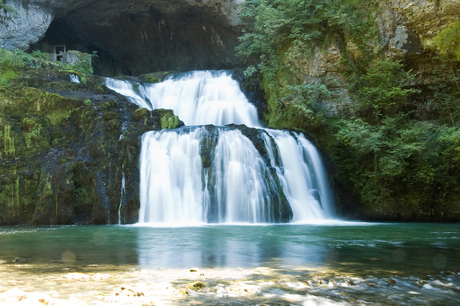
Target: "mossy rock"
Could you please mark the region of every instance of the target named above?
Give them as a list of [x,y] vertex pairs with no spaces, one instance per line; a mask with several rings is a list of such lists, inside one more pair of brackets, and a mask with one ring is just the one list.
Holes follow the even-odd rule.
[[179,118],[176,116],[165,116],[161,118],[161,128],[164,129],[173,129],[179,126]]
[[140,81],[146,83],[152,83],[150,84],[162,82],[169,74],[170,76],[170,72],[163,72],[159,71],[161,72],[157,72],[146,74],[139,76]]
[[196,281],[194,282],[193,282],[189,284],[188,283],[188,288],[194,290],[194,291],[198,291],[206,287],[206,283],[205,285],[204,283],[200,281]]
[[160,118],[160,125],[162,129],[172,129],[184,126],[184,123],[176,116],[175,116],[173,111],[168,109],[158,109],[153,111],[152,110],[152,115]]
[[36,199],[36,190],[38,183],[39,174],[31,170],[26,169],[20,170],[16,170],[20,166],[0,167],[0,193],[0,224],[10,224],[27,223],[32,217],[34,212]]
[[150,114],[150,111],[148,109],[144,108],[139,108],[138,110],[137,108],[133,114],[133,119],[137,121],[143,120],[149,118]]
[[0,104],[0,110],[7,114],[22,113],[26,112],[37,115],[47,115],[58,112],[66,113],[70,110],[80,106],[84,103],[78,99],[70,98],[66,98],[60,95],[44,91],[31,87],[21,87],[9,91],[2,95],[5,102]]
[[103,116],[104,121],[110,121],[117,118],[117,114],[113,112],[105,112],[104,111]]
[[109,121],[109,129],[113,132],[118,132],[120,129],[121,124],[122,124],[120,120],[116,119],[113,119]]

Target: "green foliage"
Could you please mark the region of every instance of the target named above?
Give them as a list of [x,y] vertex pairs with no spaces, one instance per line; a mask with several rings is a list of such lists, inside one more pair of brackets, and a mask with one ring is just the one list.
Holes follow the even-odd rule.
[[0,86],[7,87],[9,86],[9,81],[13,79],[16,75],[15,71],[24,67],[23,61],[13,52],[7,51],[1,48],[0,49]]
[[40,142],[41,140],[41,135],[42,125],[40,124],[36,124],[33,128],[33,129],[28,132],[27,131],[24,135],[24,137],[26,144],[27,148],[31,148],[34,144]]
[[[254,66],[260,71],[273,70],[273,64],[280,64],[279,59],[280,55],[286,55],[284,65],[289,68],[295,67],[297,58],[310,54],[316,45],[321,45],[331,34],[348,32],[355,40],[357,44],[361,44],[377,33],[374,29],[374,21],[368,17],[367,11],[363,7],[371,7],[374,1],[362,1],[358,0],[350,1],[308,0],[247,0],[239,15],[246,24],[246,30],[240,38],[241,44],[237,47],[238,55],[252,65],[250,69],[254,72]],[[290,52],[285,52],[287,46]]]
[[16,77],[16,74],[14,70],[8,69],[1,72],[0,73],[0,87],[9,87],[10,85],[10,81]]
[[91,203],[91,198],[89,194],[88,193],[86,188],[76,188],[74,192],[74,206],[79,207],[85,205],[87,205]]
[[288,104],[292,109],[292,114],[303,117],[305,125],[300,127],[304,129],[312,130],[318,127],[323,123],[324,117],[321,110],[322,101],[331,99],[331,93],[324,84],[318,83],[310,83],[312,84],[285,85],[280,91],[281,100],[283,104]]
[[16,150],[15,147],[15,140],[11,132],[11,125],[5,125],[4,130],[3,136],[4,142],[4,152],[8,155],[12,156],[14,155]]
[[13,69],[18,69],[24,67],[22,52],[18,51],[12,52],[14,51],[8,51],[2,48],[0,48],[0,68],[2,68],[2,70]]
[[45,183],[44,189],[42,195],[43,193],[43,197],[48,197],[53,195],[53,189],[52,184],[49,177],[47,177]]
[[414,75],[409,71],[404,71],[403,66],[400,62],[387,60],[378,60],[371,63],[367,70],[363,75],[359,75],[358,79],[351,89],[355,91],[360,104],[363,108],[367,109],[371,108],[371,112],[376,116],[385,115],[394,116],[405,106],[408,96],[413,93],[420,92],[412,88],[404,88],[404,86],[414,79]]
[[49,60],[50,55],[46,53],[42,53],[40,50],[36,50],[31,53],[31,56],[36,59],[45,60],[43,61]]
[[439,112],[439,120],[443,123],[449,124],[453,127],[458,126],[457,121],[460,121],[460,66],[456,59],[439,57],[436,57],[432,60],[437,63],[436,67],[432,73],[432,82],[429,88],[433,94],[428,99],[429,104],[428,106],[432,112]]
[[0,47],[0,87],[10,87],[10,81],[17,77],[23,69],[27,69],[40,68],[44,67],[44,68],[68,72],[69,73],[78,75],[82,83],[86,84],[86,79],[88,75],[92,75],[93,71],[91,63],[91,58],[98,55],[94,54],[90,55],[84,55],[81,61],[76,64],[70,64],[59,62],[54,62],[50,61],[49,54],[43,53],[40,51],[35,51],[30,54],[20,50],[12,51],[8,51]]
[[460,130],[457,128],[449,128],[451,129],[444,130],[439,140],[446,146],[442,154],[447,158],[454,164],[459,167],[460,163]]
[[5,4],[5,0],[0,0],[0,9],[2,9],[8,12],[16,12],[13,7],[9,6]]
[[[249,0],[243,5],[240,16],[246,24],[246,28],[241,37],[237,55],[248,65],[244,75],[249,76],[257,72],[261,73],[263,88],[267,95],[270,113],[267,118],[270,126],[281,128],[294,128],[306,131],[319,128],[323,121],[323,115],[318,111],[321,107],[321,101],[331,99],[331,94],[324,85],[319,83],[315,80],[305,80],[304,74],[299,68],[303,62],[311,56],[316,48],[327,46],[329,41],[337,35],[348,36],[359,46],[363,46],[363,50],[368,51],[368,42],[376,38],[377,28],[373,19],[369,13],[372,9],[373,1],[348,0],[337,1],[321,0]],[[306,117],[300,116],[299,112]]]
[[428,42],[428,44],[437,50],[445,57],[454,56],[460,61],[460,21],[452,24],[447,28],[440,32],[438,35]]
[[[453,182],[460,185],[460,168],[452,168],[453,164],[459,165],[460,157],[460,134],[458,130],[430,124],[419,124],[415,121],[409,120],[406,115],[399,115],[394,118],[385,117],[381,125],[371,125],[359,119],[355,120],[341,120],[336,123],[337,132],[336,137],[337,145],[334,158],[338,160],[339,172],[346,174],[356,189],[360,191],[362,201],[368,205],[367,209],[374,211],[382,211],[407,214],[418,214],[422,208],[426,210],[431,207],[440,207],[446,203],[446,199],[433,198],[433,194],[448,194],[454,191],[451,186]],[[457,187],[455,192],[460,191]]]

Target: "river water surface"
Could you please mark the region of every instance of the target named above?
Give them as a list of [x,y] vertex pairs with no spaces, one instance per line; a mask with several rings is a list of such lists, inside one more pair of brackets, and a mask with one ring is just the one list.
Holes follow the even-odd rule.
[[366,304],[373,303],[396,304],[456,304],[460,298],[460,228],[458,224],[387,224],[334,222],[325,224],[248,225],[209,225],[185,227],[110,226],[28,227],[0,227],[0,303],[15,303],[29,305],[35,303],[89,305],[112,303],[131,305],[198,304],[243,305],[248,304],[283,305]]

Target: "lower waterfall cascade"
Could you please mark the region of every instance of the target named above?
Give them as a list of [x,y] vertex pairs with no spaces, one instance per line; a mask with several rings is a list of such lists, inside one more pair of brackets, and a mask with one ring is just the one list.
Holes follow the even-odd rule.
[[140,201],[139,224],[161,224],[250,223],[307,222],[334,218],[334,200],[320,156],[314,145],[301,134],[287,131],[262,128],[258,120],[256,107],[250,103],[229,71],[195,71],[169,77],[165,81],[154,84],[143,84],[107,78],[105,86],[123,95],[132,103],[150,110],[162,108],[171,109],[187,125],[181,128],[148,132],[143,135],[140,162]]

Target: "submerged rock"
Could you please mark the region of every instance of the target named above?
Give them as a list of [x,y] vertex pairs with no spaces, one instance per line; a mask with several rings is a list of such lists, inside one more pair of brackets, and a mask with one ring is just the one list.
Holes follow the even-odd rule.
[[392,286],[396,286],[396,281],[393,279],[390,278],[388,279],[387,280],[388,285]]
[[13,261],[15,263],[25,263],[25,259],[20,257],[16,257]]

